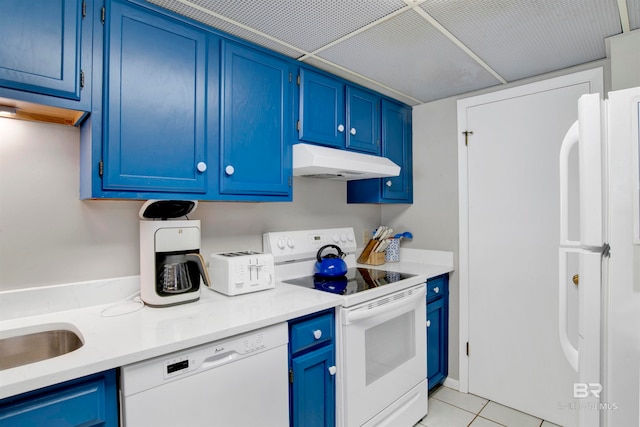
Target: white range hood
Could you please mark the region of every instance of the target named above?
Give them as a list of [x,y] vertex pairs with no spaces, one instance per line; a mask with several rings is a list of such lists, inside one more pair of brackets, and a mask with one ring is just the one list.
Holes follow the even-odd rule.
[[325,147],[308,144],[301,143],[293,145],[293,175],[346,181],[353,180],[398,176],[401,168],[390,160],[384,157]]

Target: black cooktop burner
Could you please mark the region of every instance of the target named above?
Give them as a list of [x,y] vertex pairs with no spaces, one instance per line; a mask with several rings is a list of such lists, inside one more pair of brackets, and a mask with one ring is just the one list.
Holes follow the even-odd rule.
[[414,276],[413,274],[409,274],[397,272],[364,268],[350,268],[345,276],[331,278],[311,276],[287,280],[283,281],[287,283],[337,294],[346,295],[354,294],[403,280]]

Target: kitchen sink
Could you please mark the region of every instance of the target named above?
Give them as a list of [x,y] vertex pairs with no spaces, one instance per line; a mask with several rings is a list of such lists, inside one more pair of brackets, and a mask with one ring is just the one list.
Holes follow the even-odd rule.
[[63,323],[42,325],[5,331],[0,336],[0,370],[3,370],[57,357],[71,352],[83,346],[83,342],[80,332],[72,325]]

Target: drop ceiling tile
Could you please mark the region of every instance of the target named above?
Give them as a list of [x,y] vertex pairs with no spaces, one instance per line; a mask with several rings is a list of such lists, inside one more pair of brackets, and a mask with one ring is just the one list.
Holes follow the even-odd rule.
[[604,38],[622,32],[616,0],[487,0],[479,1],[457,0],[428,0],[420,6],[506,80],[511,81],[600,59],[606,56]]
[[634,30],[640,29],[640,0],[627,0],[627,4],[629,15],[631,29]]
[[492,86],[500,82],[430,24],[415,11],[409,10],[337,44],[317,54],[321,57],[415,98],[425,102]]
[[366,78],[360,75],[338,67],[331,63],[329,63],[313,57],[310,57],[304,60],[304,63],[310,65],[327,72],[382,94],[390,97],[406,104],[414,106],[422,103],[422,101],[415,99],[392,88],[388,87]]
[[[406,6],[402,0],[381,0],[371,1],[335,0],[329,1],[307,0],[288,1],[282,0],[267,1],[245,0],[180,0],[181,3],[193,5],[207,9],[306,51],[310,52],[323,46]],[[177,4],[178,0],[161,0],[165,3]]]
[[297,58],[305,53],[303,51],[263,36],[219,18],[200,7],[175,0],[146,0],[151,3],[197,21],[256,44],[293,58]]

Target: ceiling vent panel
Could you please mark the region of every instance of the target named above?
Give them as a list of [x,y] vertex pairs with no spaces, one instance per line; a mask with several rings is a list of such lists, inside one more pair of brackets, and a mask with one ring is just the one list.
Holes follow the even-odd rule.
[[[181,3],[194,5],[209,10],[303,50],[311,52],[336,40],[406,6],[402,0],[387,0],[365,1],[342,0],[324,1],[313,0],[279,1],[232,0],[227,1],[213,0],[180,0]],[[177,3],[177,0],[162,0],[163,3]],[[154,3],[161,0],[150,0]]]
[[172,11],[176,13],[240,38],[254,43],[289,57],[294,58],[299,57],[305,53],[300,50],[279,41],[268,37],[262,36],[258,33],[234,24],[226,20],[217,17],[216,13],[212,13],[206,9],[187,1],[167,0],[147,0],[148,2]]
[[434,0],[423,3],[420,7],[435,19],[507,81],[516,80],[600,59],[606,56],[604,38],[622,32],[616,0],[555,0],[551,1],[531,0],[487,0],[479,1],[457,0]]
[[498,80],[416,12],[409,10],[341,42],[317,54],[319,56],[371,79],[425,102],[492,86],[500,83]]

